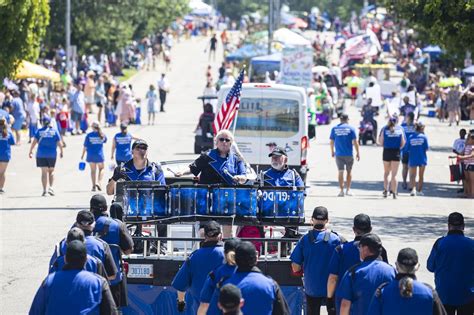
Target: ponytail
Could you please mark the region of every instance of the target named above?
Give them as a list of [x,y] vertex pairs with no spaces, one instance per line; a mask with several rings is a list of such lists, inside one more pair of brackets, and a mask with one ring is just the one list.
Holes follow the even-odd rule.
[[225,256],[226,262],[230,265],[236,266],[234,265],[236,265],[235,256],[235,251],[230,251],[226,253],[225,252]]
[[388,126],[389,129],[392,134],[394,131],[395,123],[390,119],[387,126]]
[[100,126],[101,125],[97,125],[95,129],[96,129],[98,133],[100,138],[102,139],[100,140],[103,140],[105,136]]
[[407,276],[406,276],[399,280],[399,284],[400,294],[401,296],[407,298],[411,298],[413,295],[413,280],[411,277]]
[[0,121],[0,131],[3,138],[6,138],[8,135],[8,131],[6,123],[6,119],[5,118],[1,118]]

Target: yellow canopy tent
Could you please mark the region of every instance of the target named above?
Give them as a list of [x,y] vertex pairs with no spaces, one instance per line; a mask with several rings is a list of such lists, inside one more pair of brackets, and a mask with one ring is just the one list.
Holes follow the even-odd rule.
[[19,66],[14,79],[25,79],[32,78],[44,80],[50,80],[54,82],[60,81],[60,74],[54,71],[48,69],[42,66],[23,60]]

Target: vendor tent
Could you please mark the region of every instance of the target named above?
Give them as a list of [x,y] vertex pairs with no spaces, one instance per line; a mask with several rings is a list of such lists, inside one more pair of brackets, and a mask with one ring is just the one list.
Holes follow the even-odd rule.
[[462,70],[462,72],[466,75],[473,76],[474,74],[474,65],[472,65]]
[[22,61],[15,75],[15,79],[26,79],[31,78],[45,80],[50,80],[55,82],[60,81],[60,74],[54,71],[48,69],[42,66],[26,61]]
[[199,0],[191,0],[189,3],[189,7],[191,10],[191,12],[190,13],[194,15],[206,16],[211,15],[212,11],[213,10],[211,6]]
[[274,32],[273,37],[274,41],[277,41],[282,43],[283,45],[288,46],[301,46],[299,45],[307,46],[311,45],[311,42],[302,36],[286,28],[281,28]]
[[242,61],[246,59],[249,59],[253,57],[265,55],[267,54],[267,47],[260,45],[246,44],[248,45],[244,45],[235,51],[226,56],[226,61]]

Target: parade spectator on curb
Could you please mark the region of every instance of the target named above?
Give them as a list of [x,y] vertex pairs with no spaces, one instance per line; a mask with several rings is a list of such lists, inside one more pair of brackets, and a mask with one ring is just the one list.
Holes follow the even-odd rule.
[[15,140],[16,145],[20,145],[21,141],[20,131],[26,118],[26,114],[23,101],[20,97],[19,90],[11,90],[12,99],[10,105],[11,109],[10,111],[14,118],[14,121],[11,127],[15,133],[16,142]]
[[[397,127],[398,117],[391,117],[386,126],[383,127],[380,133],[378,141],[379,145],[383,147],[384,182],[383,198],[387,198],[389,190],[393,195],[393,199],[397,199],[397,182],[396,178],[400,162],[400,151],[406,143],[406,138],[402,127],[398,126]],[[391,174],[391,179],[389,183],[388,178]]]
[[[410,174],[410,187],[411,191],[410,195],[415,196],[417,195],[422,196],[424,195],[422,191],[424,180],[424,176],[425,168],[427,164],[427,152],[429,148],[428,139],[424,133],[425,125],[420,121],[415,124],[415,133],[408,138],[407,143],[407,151],[409,156],[408,161],[409,170]],[[416,183],[417,168],[418,170],[418,182]]]
[[59,146],[60,152],[60,158],[63,158],[63,148],[61,142],[61,138],[58,131],[51,126],[51,118],[48,116],[44,116],[42,120],[43,127],[37,131],[29,151],[29,158],[33,158],[33,150],[37,144],[38,148],[36,155],[36,164],[41,170],[41,179],[43,190],[42,196],[50,195],[52,196],[56,195],[53,189],[54,179],[54,173],[57,155],[57,149]]
[[[330,145],[332,157],[335,157],[336,163],[338,170],[338,179],[340,191],[338,197],[344,197],[344,195],[351,196],[354,194],[350,191],[352,179],[352,168],[354,163],[353,150],[353,145],[355,148],[357,161],[360,161],[359,146],[355,128],[348,124],[349,116],[346,114],[342,114],[340,118],[340,124],[332,128],[330,135]],[[346,170],[346,180],[344,185],[344,170]],[[344,187],[346,190],[344,194]]]
[[474,313],[474,293],[472,290],[474,270],[474,240],[464,235],[465,222],[462,214],[458,212],[454,212],[448,215],[448,234],[436,240],[427,261],[427,269],[434,273],[436,289],[448,315],[466,315],[470,315]]
[[448,121],[450,127],[454,121],[455,123],[456,121],[456,125],[459,125],[460,100],[462,95],[461,96],[460,87],[456,86],[451,88],[447,94],[446,99],[446,106],[448,113]]
[[72,134],[81,134],[80,124],[83,117],[85,113],[85,98],[83,90],[84,86],[81,82],[75,85],[76,89],[72,96],[71,103],[71,119],[74,124],[74,129]]
[[160,112],[165,112],[165,105],[167,97],[167,93],[168,94],[170,89],[170,85],[168,80],[166,77],[165,73],[162,73],[161,78],[158,82],[159,95],[160,101]]
[[0,121],[0,194],[4,194],[5,176],[6,170],[9,162],[11,158],[11,146],[15,144],[15,141],[12,133],[8,128],[8,124],[5,118],[1,116]]
[[83,151],[81,157],[82,161],[87,151],[87,156],[86,161],[89,163],[91,171],[92,191],[102,190],[101,183],[103,178],[104,172],[104,158],[103,145],[107,142],[107,138],[103,132],[98,122],[96,121],[91,124],[93,131],[89,132],[86,136],[84,143]]
[[95,100],[96,84],[94,79],[95,75],[96,74],[92,71],[88,71],[90,72],[87,72],[87,77],[86,82],[84,88],[84,96],[86,108],[86,113],[92,114],[92,105],[95,104]]
[[158,96],[156,92],[155,85],[151,84],[148,91],[146,95],[147,102],[148,120],[148,125],[154,125],[155,121],[156,107]]
[[466,129],[462,128],[459,132],[459,138],[454,141],[453,146],[452,148],[454,153],[461,155],[464,153],[465,147],[466,137],[467,133]]
[[28,143],[32,143],[31,142],[35,135],[38,129],[38,126],[40,118],[40,107],[37,101],[36,95],[30,93],[27,108],[26,110],[29,129],[29,139]]
[[464,153],[463,155],[458,155],[457,158],[463,162],[464,168],[465,182],[464,191],[466,198],[474,198],[474,130],[470,130],[468,138],[466,139]]

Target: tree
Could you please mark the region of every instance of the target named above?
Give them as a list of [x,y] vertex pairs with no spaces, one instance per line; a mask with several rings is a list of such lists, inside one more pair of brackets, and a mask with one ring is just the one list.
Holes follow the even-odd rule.
[[406,20],[408,24],[418,29],[428,36],[424,41],[439,45],[455,55],[462,57],[466,51],[474,51],[474,25],[473,21],[474,13],[474,0],[385,0],[386,4],[390,11],[400,18]]
[[321,12],[326,12],[332,17],[339,16],[343,20],[349,20],[353,11],[359,13],[363,6],[363,0],[287,0],[290,10],[295,11],[303,11],[310,12],[312,7],[318,7]]
[[[140,38],[168,25],[176,18],[184,15],[188,6],[188,0],[175,0],[171,2],[164,0],[111,0],[107,1],[85,0],[71,0],[71,43],[77,46],[79,54],[86,54],[103,52],[107,53],[120,51],[134,39]],[[65,31],[65,0],[50,0],[52,21],[48,30],[47,45],[54,47],[64,43]]]
[[35,61],[39,54],[40,43],[45,34],[47,25],[49,24],[49,7],[48,0],[8,0],[4,1],[0,1],[0,36],[1,40],[0,51],[0,78],[9,77],[13,76],[19,64],[22,60]]
[[217,0],[217,10],[222,13],[222,15],[229,17],[232,20],[239,20],[242,15],[249,14],[257,11],[261,11],[268,12],[268,0],[235,0],[231,1],[225,0]]

